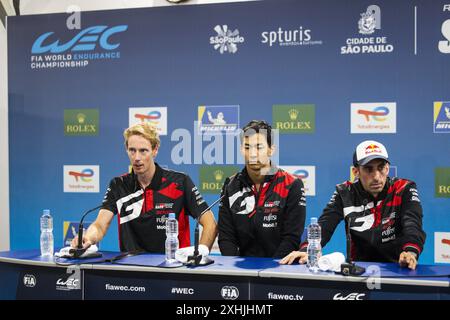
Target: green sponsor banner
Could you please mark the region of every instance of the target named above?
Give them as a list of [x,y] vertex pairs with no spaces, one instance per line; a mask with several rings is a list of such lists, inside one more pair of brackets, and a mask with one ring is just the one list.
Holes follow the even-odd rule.
[[71,136],[91,136],[98,135],[99,127],[99,109],[64,109],[64,135]]
[[226,178],[231,176],[241,170],[241,168],[237,166],[227,166],[202,166],[199,171],[200,177],[199,181],[200,181],[199,189],[201,193],[208,194],[220,194],[223,184]]
[[280,133],[315,133],[315,105],[311,104],[293,104],[291,105],[273,105],[273,121],[272,125],[274,129],[278,129]]
[[446,198],[450,198],[450,167],[443,167],[439,168],[435,168],[435,197]]

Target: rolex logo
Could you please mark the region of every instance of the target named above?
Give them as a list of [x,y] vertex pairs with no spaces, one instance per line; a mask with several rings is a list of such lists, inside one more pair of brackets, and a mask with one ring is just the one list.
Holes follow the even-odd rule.
[[85,122],[86,116],[86,115],[82,113],[78,113],[77,116],[76,116],[79,123],[79,124],[83,124]]
[[293,121],[297,120],[299,111],[295,109],[291,109],[288,111],[290,119]]
[[284,105],[273,105],[272,118],[274,128],[279,130],[280,133],[313,133],[315,130],[315,105],[311,104],[288,104]]
[[64,109],[64,135],[74,136],[83,135],[98,135],[99,127],[99,109]]
[[216,170],[214,173],[214,177],[217,182],[218,182],[222,181],[224,174],[225,173],[221,170]]

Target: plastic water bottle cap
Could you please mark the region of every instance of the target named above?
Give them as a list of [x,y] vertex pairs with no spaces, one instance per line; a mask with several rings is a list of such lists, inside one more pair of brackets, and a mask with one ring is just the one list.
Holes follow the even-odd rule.
[[311,224],[317,224],[317,220],[318,222],[317,217],[312,217],[311,220]]
[[175,213],[169,213],[169,219],[175,219],[176,218]]
[[43,211],[43,215],[50,215],[50,210],[48,209],[44,209]]

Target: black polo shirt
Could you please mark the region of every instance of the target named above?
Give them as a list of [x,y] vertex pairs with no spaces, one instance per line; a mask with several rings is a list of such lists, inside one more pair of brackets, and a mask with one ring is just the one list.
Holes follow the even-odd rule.
[[174,212],[179,223],[179,236],[180,248],[190,246],[189,215],[196,219],[208,206],[189,176],[183,173],[164,169],[155,163],[156,170],[150,185],[144,191],[138,182],[137,177],[133,172],[122,176],[113,178],[110,183],[105,195],[102,208],[113,212],[118,218],[120,250],[126,252],[141,250],[156,253],[163,253],[165,249],[166,230],[165,226],[169,213]]

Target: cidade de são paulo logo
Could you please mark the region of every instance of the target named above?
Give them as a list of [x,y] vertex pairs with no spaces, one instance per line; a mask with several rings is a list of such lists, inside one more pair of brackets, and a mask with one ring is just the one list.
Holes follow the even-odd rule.
[[380,7],[376,5],[369,5],[364,13],[360,13],[360,17],[357,23],[359,36],[345,39],[345,45],[340,48],[341,55],[352,54],[381,54],[392,53],[394,50],[394,45],[388,42],[388,37],[381,34],[382,16]]

